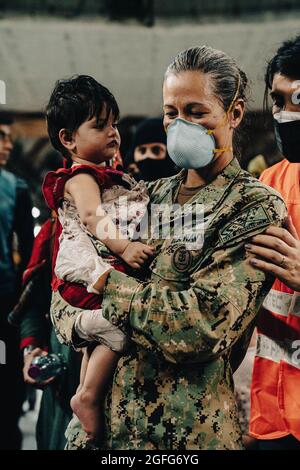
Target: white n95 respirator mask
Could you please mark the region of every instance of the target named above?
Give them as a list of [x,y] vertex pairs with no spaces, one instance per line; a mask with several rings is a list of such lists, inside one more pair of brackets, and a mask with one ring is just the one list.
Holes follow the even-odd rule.
[[204,167],[211,163],[215,155],[215,140],[213,135],[209,134],[207,129],[202,126],[203,125],[193,123],[177,117],[167,128],[167,149],[170,157],[178,167],[189,169],[196,169]]

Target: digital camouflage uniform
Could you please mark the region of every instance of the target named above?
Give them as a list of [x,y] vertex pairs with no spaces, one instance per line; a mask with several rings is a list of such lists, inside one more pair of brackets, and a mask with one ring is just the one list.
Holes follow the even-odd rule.
[[[233,390],[231,358],[237,366],[242,356],[248,345],[258,310],[272,283],[272,278],[250,266],[244,246],[249,238],[263,231],[270,224],[280,225],[286,213],[284,202],[278,193],[262,184],[240,168],[235,158],[214,180],[202,188],[187,204],[194,202],[204,205],[206,226],[203,247],[196,250],[188,250],[183,240],[168,239],[156,241],[159,253],[150,266],[149,276],[144,283],[115,270],[109,276],[104,293],[103,314],[112,323],[126,330],[131,327],[132,346],[129,352],[120,359],[115,373],[111,392],[107,398],[107,438],[103,448],[112,449],[167,449],[171,450],[198,449],[242,449],[241,436]],[[74,344],[76,336],[72,327],[80,310],[67,305],[58,294],[54,294],[52,312],[54,322],[65,342]],[[150,203],[174,204],[180,183],[187,172],[183,170],[172,178],[159,180],[149,185]],[[67,431],[68,449],[85,448],[85,436],[77,422],[73,419]]]

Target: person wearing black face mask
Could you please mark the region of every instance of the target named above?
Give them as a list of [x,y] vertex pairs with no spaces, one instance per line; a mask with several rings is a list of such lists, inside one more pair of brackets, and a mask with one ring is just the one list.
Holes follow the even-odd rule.
[[[300,163],[300,111],[288,111],[282,110],[273,114],[274,129],[277,145],[282,155],[291,163]],[[294,100],[297,100],[296,96],[294,96]],[[300,96],[300,89],[299,94]],[[299,104],[298,107],[300,108]]]
[[171,176],[177,173],[176,167],[167,153],[166,140],[166,134],[163,127],[162,120],[158,118],[151,118],[141,122],[137,128],[134,137],[132,146],[124,161],[125,169],[137,180],[153,181],[162,178]]
[[254,257],[249,260],[253,266],[277,277],[263,305],[258,323],[258,336],[257,351],[254,365],[251,395],[250,435],[258,440],[258,449],[263,450],[300,449],[300,398],[299,394],[300,382],[300,318],[299,314],[300,284],[300,155],[300,35],[295,40],[285,41],[269,63],[266,74],[266,94],[270,89],[273,102],[272,109],[276,142],[284,159],[272,167],[264,171],[260,178],[262,182],[276,189],[284,198],[289,214],[285,228],[269,227],[265,233],[254,237],[245,248]]

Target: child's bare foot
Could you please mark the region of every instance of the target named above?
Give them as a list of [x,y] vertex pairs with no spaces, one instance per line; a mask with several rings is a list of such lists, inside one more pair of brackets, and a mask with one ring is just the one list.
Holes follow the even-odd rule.
[[103,434],[104,426],[101,410],[99,403],[95,401],[94,395],[87,391],[82,388],[71,398],[70,404],[73,411],[78,418],[81,423],[82,427],[92,441],[99,442]]

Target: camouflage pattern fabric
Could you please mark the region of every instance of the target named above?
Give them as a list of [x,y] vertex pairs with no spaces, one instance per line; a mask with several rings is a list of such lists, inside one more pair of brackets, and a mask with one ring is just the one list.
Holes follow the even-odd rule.
[[[142,282],[115,270],[110,274],[104,291],[103,309],[104,317],[124,330],[131,328],[132,346],[128,354],[120,359],[114,377],[111,392],[107,398],[107,439],[103,447],[109,449],[167,449],[171,450],[198,449],[242,449],[241,434],[237,416],[230,361],[236,342],[249,341],[260,305],[272,285],[273,279],[252,268],[248,261],[244,246],[249,238],[263,231],[270,224],[280,225],[286,214],[284,202],[277,192],[262,184],[240,168],[235,158],[214,180],[205,186],[187,203],[193,212],[193,202],[203,205],[205,226],[203,245],[200,249],[188,249],[185,241],[176,238],[147,241],[158,248],[159,253],[150,266],[148,279]],[[173,204],[180,184],[186,174],[184,170],[174,177],[160,180],[149,185],[151,203]],[[64,314],[56,328],[72,339],[71,323],[72,308],[59,298],[60,308],[69,313],[64,326]],[[68,432],[70,448],[84,448],[84,437],[70,425]],[[241,344],[242,350],[246,350],[248,344]]]
[[98,450],[98,448],[89,441],[87,434],[83,430],[79,421],[77,417],[73,416],[69,424],[65,433],[65,436],[67,440],[65,450]]
[[[51,305],[50,310],[50,316],[57,338],[60,343],[72,346],[77,350],[87,345],[87,341],[78,341],[78,337],[74,337],[75,333],[73,329],[73,326],[78,316],[82,311],[81,309],[75,307],[63,302],[63,300],[58,291],[52,293]],[[77,339],[76,348],[74,343],[74,339]]]

